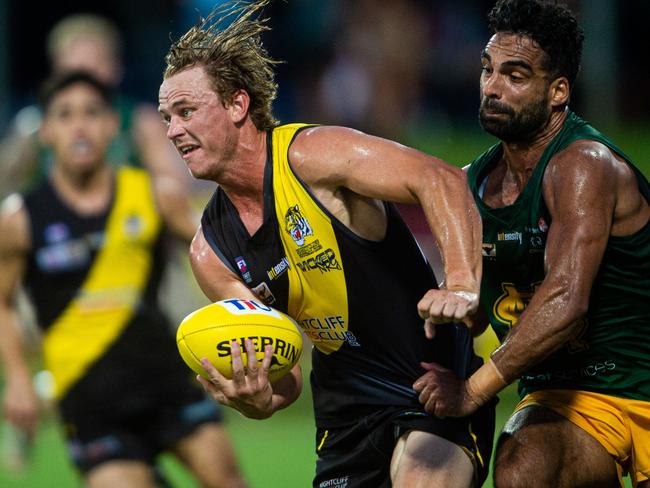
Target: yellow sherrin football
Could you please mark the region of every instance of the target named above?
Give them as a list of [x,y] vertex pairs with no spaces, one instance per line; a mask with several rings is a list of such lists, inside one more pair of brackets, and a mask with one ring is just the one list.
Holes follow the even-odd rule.
[[255,300],[229,299],[216,302],[190,313],[181,323],[177,331],[177,345],[181,356],[187,365],[195,372],[207,378],[207,374],[200,363],[200,358],[207,358],[221,374],[228,378],[232,378],[231,344],[236,340],[240,345],[244,367],[248,364],[244,340],[252,339],[258,361],[262,361],[266,344],[273,346],[273,356],[269,373],[269,381],[274,382],[290,371],[299,359],[302,351],[302,335],[295,322],[287,315]]

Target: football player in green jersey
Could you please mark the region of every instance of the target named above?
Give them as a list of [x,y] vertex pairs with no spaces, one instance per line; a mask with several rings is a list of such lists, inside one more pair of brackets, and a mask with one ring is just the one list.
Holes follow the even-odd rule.
[[482,53],[480,122],[483,128],[501,141],[480,156],[468,167],[468,180],[483,221],[483,274],[481,292],[482,325],[490,324],[502,341],[490,360],[466,381],[435,365],[414,385],[428,411],[440,416],[466,416],[518,378],[523,398],[499,438],[495,463],[495,486],[616,487],[627,472],[636,486],[650,487],[650,344],[647,339],[650,323],[650,184],[616,145],[569,109],[569,101],[580,64],[583,34],[573,14],[565,6],[541,0],[499,0],[488,17],[492,36]]

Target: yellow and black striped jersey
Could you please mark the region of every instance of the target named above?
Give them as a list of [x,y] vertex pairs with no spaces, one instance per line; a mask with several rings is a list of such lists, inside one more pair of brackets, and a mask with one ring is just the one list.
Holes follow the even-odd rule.
[[427,290],[436,287],[436,280],[415,240],[393,205],[386,203],[387,229],[383,241],[369,241],[355,234],[328,211],[293,172],[288,157],[288,149],[295,136],[305,125],[294,124],[276,127],[268,136],[268,149],[264,187],[264,222],[254,235],[249,235],[232,203],[221,189],[217,189],[202,216],[202,228],[207,241],[218,256],[266,303],[288,313],[298,322],[313,344],[311,379],[317,425],[322,428],[354,423],[360,416],[387,406],[421,407],[411,384],[424,373],[420,361],[434,361],[452,368],[462,375],[476,365],[469,336],[464,326],[443,326],[433,342],[425,338],[422,319],[418,316],[417,304]]
[[178,356],[170,325],[159,307],[157,295],[164,264],[164,247],[161,238],[161,221],[155,206],[149,178],[143,170],[121,167],[114,176],[112,201],[104,213],[88,217],[79,215],[63,202],[50,182],[46,181],[25,196],[25,204],[29,216],[32,248],[28,256],[25,283],[26,288],[34,304],[39,324],[43,331],[43,346],[45,365],[54,375],[56,396],[66,414],[79,409],[84,412],[109,410],[127,401],[129,395],[135,400],[160,384],[182,377],[185,382],[188,374]]

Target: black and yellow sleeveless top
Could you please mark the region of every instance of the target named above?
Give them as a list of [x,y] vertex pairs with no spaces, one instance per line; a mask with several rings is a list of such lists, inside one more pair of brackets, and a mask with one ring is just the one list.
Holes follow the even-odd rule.
[[404,406],[422,410],[411,384],[424,373],[419,361],[437,361],[464,374],[473,360],[471,342],[464,327],[443,326],[433,342],[426,339],[416,305],[426,291],[437,286],[435,278],[412,235],[393,206],[386,203],[387,229],[383,241],[370,241],[357,236],[322,206],[309,189],[293,172],[288,159],[288,149],[296,134],[305,125],[294,124],[277,127],[268,136],[268,149],[264,187],[264,221],[259,230],[250,237],[226,193],[218,189],[205,209],[202,220],[203,231],[207,241],[218,256],[264,301],[294,317],[313,344],[311,381],[317,425],[324,428],[353,423],[362,415],[386,406]]
[[[523,376],[520,382],[524,392],[553,388],[581,389],[641,400],[650,400],[650,342],[647,335],[650,330],[650,221],[640,231],[628,236],[610,236],[600,268],[591,292],[589,308],[579,335]],[[570,112],[561,131],[547,147],[525,188],[513,204],[502,208],[491,208],[483,203],[479,188],[502,156],[502,145],[495,145],[473,162],[468,173],[469,182],[483,220],[483,273],[481,300],[495,332],[502,339],[515,324],[544,277],[544,254],[548,229],[552,222],[543,197],[542,184],[545,170],[552,157],[575,141],[581,139],[595,140],[605,145],[626,160],[635,173],[641,193],[650,201],[650,186],[647,180],[622,152],[610,140],[574,114]]]
[[118,170],[114,178],[112,202],[106,212],[89,217],[79,215],[62,201],[48,180],[25,196],[32,239],[32,250],[29,255],[25,279],[26,288],[35,306],[38,322],[43,331],[44,365],[52,372],[55,382],[55,393],[65,411],[80,409],[105,409],[120,402],[131,393],[142,394],[162,377],[168,382],[171,376],[186,375],[176,351],[172,332],[158,305],[157,295],[164,262],[163,246],[161,240],[161,222],[155,206],[148,176],[143,170],[124,168]]

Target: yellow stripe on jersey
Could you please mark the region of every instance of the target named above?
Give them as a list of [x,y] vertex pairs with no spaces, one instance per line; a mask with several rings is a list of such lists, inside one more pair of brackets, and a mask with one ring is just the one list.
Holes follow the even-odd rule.
[[144,171],[131,168],[121,168],[116,175],[114,202],[106,224],[104,241],[84,282],[73,299],[46,332],[43,344],[46,367],[52,372],[55,382],[55,396],[59,400],[102,355],[119,336],[132,317],[149,280],[152,263],[152,247],[160,230],[161,222],[156,210],[148,176]]
[[290,265],[288,272],[289,285],[288,312],[301,326],[313,343],[321,352],[328,354],[339,350],[348,337],[348,312],[347,289],[339,247],[330,218],[311,197],[290,168],[288,158],[288,148],[296,132],[305,124],[290,124],[274,129],[272,142],[273,158],[273,187],[275,206],[283,247]]

